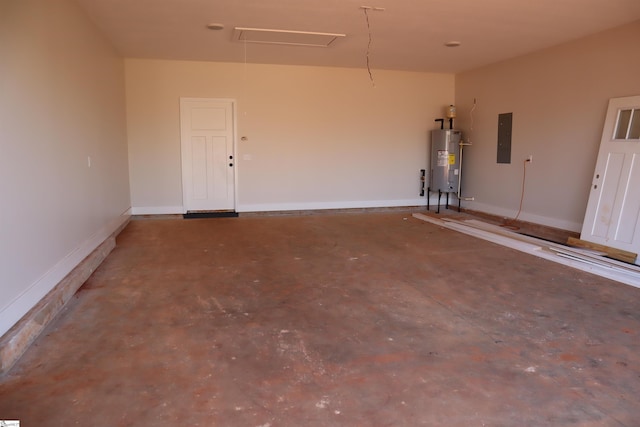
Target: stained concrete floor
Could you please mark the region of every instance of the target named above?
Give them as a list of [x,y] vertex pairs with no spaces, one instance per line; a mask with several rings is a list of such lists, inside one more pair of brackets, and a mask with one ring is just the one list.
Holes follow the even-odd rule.
[[413,219],[407,212],[283,217],[132,221],[119,238],[117,247],[13,369],[0,380],[0,419],[20,419],[23,426],[465,426],[640,426],[640,290]]

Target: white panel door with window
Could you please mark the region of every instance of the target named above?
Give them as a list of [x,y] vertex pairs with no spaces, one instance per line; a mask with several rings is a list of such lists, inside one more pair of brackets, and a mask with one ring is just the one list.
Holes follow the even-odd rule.
[[635,253],[640,252],[640,96],[611,99],[609,103],[589,199],[580,239]]
[[234,138],[235,134],[234,105],[232,100],[218,99],[180,98],[181,147],[184,212],[211,211],[231,211],[235,210]]

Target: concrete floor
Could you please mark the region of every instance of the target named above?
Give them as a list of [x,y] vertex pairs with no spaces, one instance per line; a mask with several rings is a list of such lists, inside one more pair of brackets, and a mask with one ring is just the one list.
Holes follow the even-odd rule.
[[398,212],[390,213],[213,219],[132,221],[118,239],[118,246],[13,369],[0,380],[0,419],[20,419],[23,426],[452,426],[640,426],[640,290],[432,225]]

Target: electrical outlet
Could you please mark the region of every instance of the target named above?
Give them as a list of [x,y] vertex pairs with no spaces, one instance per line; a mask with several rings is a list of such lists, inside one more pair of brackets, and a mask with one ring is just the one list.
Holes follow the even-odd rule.
[[531,153],[530,156],[529,154],[526,160],[527,162],[532,163],[532,162],[533,157]]

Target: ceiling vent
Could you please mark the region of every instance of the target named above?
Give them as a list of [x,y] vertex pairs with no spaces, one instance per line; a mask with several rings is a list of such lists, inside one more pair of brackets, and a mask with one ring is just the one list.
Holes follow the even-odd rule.
[[340,38],[345,37],[345,34],[341,34],[287,30],[252,28],[234,27],[234,40],[250,43],[303,46],[320,47],[328,47],[335,41]]

